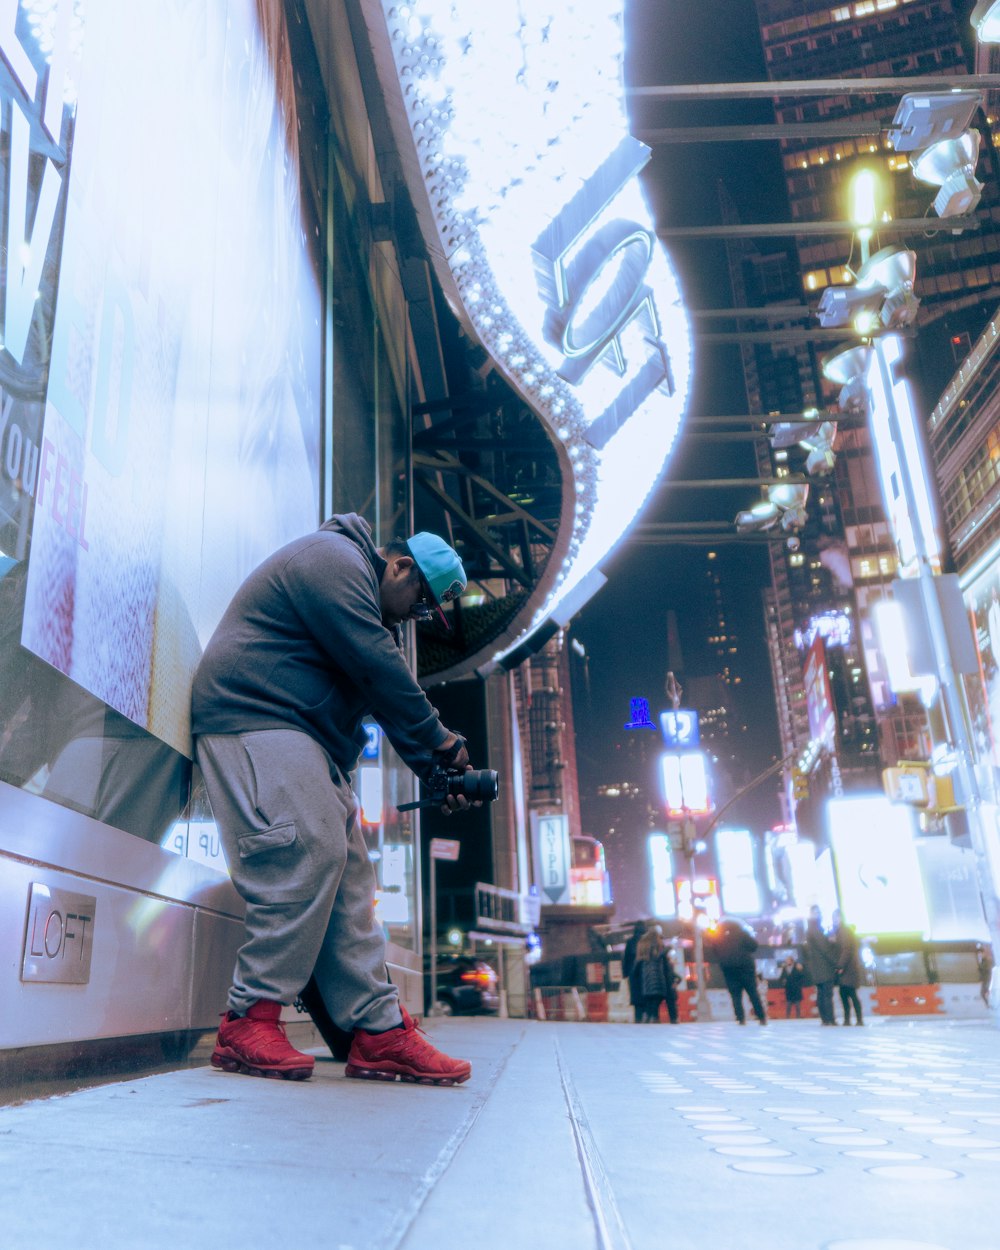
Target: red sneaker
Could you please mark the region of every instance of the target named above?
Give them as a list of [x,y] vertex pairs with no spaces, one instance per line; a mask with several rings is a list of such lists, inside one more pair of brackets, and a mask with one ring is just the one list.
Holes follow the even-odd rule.
[[212,1066],[226,1071],[273,1078],[304,1080],[312,1075],[315,1063],[314,1057],[295,1050],[288,1042],[284,1026],[279,1022],[281,1003],[260,999],[242,1017],[230,1012],[223,1016],[211,1062]]
[[397,1077],[403,1081],[436,1085],[455,1085],[466,1081],[472,1073],[469,1061],[454,1059],[438,1051],[427,1039],[405,1009],[401,1008],[404,1027],[377,1034],[356,1029],[345,1071],[346,1076],[354,1078],[395,1081]]

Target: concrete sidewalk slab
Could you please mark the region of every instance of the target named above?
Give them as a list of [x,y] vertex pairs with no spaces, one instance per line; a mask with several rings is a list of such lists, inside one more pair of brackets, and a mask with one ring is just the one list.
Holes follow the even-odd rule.
[[429,1022],[429,1032],[440,1047],[473,1060],[473,1080],[455,1089],[352,1081],[319,1051],[315,1078],[305,1083],[267,1081],[196,1068],[0,1109],[0,1245],[55,1250],[197,1250],[235,1245],[247,1250],[289,1241],[330,1250],[542,1250],[944,1250],[994,1250],[999,1243],[995,1196],[1000,1180],[1000,1036],[990,1024],[895,1019],[860,1028],[821,1029],[814,1021],[777,1021],[764,1028],[723,1023],[681,1025],[565,1024],[454,1018]]

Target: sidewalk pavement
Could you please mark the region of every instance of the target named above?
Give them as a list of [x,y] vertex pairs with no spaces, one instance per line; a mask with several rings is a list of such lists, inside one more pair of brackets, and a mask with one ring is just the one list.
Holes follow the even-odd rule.
[[473,1060],[473,1079],[455,1089],[349,1080],[320,1047],[315,1076],[307,1083],[261,1080],[197,1067],[0,1109],[0,1246],[14,1250],[249,1250],[290,1244],[323,1250],[946,1250],[995,1250],[1000,1243],[1000,1035],[989,1023],[891,1019],[856,1028],[821,1029],[815,1021],[670,1025],[580,1024],[454,1018],[429,1021],[428,1033],[446,1052]]

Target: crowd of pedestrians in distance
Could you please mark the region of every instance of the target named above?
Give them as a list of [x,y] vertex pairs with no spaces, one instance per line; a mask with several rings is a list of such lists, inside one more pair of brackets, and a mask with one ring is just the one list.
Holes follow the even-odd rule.
[[[799,950],[783,959],[777,985],[784,993],[786,1018],[801,1019],[806,986],[815,986],[817,1010],[822,1027],[838,1024],[834,1009],[835,990],[839,995],[845,1024],[863,1025],[863,1010],[857,989],[867,981],[855,926],[845,923],[839,911],[834,911],[832,929],[825,929],[820,908],[813,905]],[[636,922],[624,948],[622,967],[637,1024],[660,1021],[662,1007],[671,1023],[678,1022],[678,985],[682,984],[683,957],[675,964],[676,952],[664,940],[661,925],[641,920]],[[758,941],[749,926],[741,920],[727,916],[712,929],[709,940],[711,958],[718,962],[739,1025],[747,1023],[746,1002],[760,1025],[767,1025],[767,981],[757,972]],[[986,985],[993,965],[985,973]]]

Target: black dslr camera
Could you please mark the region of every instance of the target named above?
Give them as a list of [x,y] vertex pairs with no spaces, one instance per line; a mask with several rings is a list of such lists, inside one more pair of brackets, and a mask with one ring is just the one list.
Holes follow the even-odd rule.
[[495,801],[498,796],[498,772],[490,769],[472,769],[464,771],[437,766],[425,779],[424,784],[428,797],[419,801],[399,806],[398,811],[444,805],[449,795],[465,797],[470,803]]

